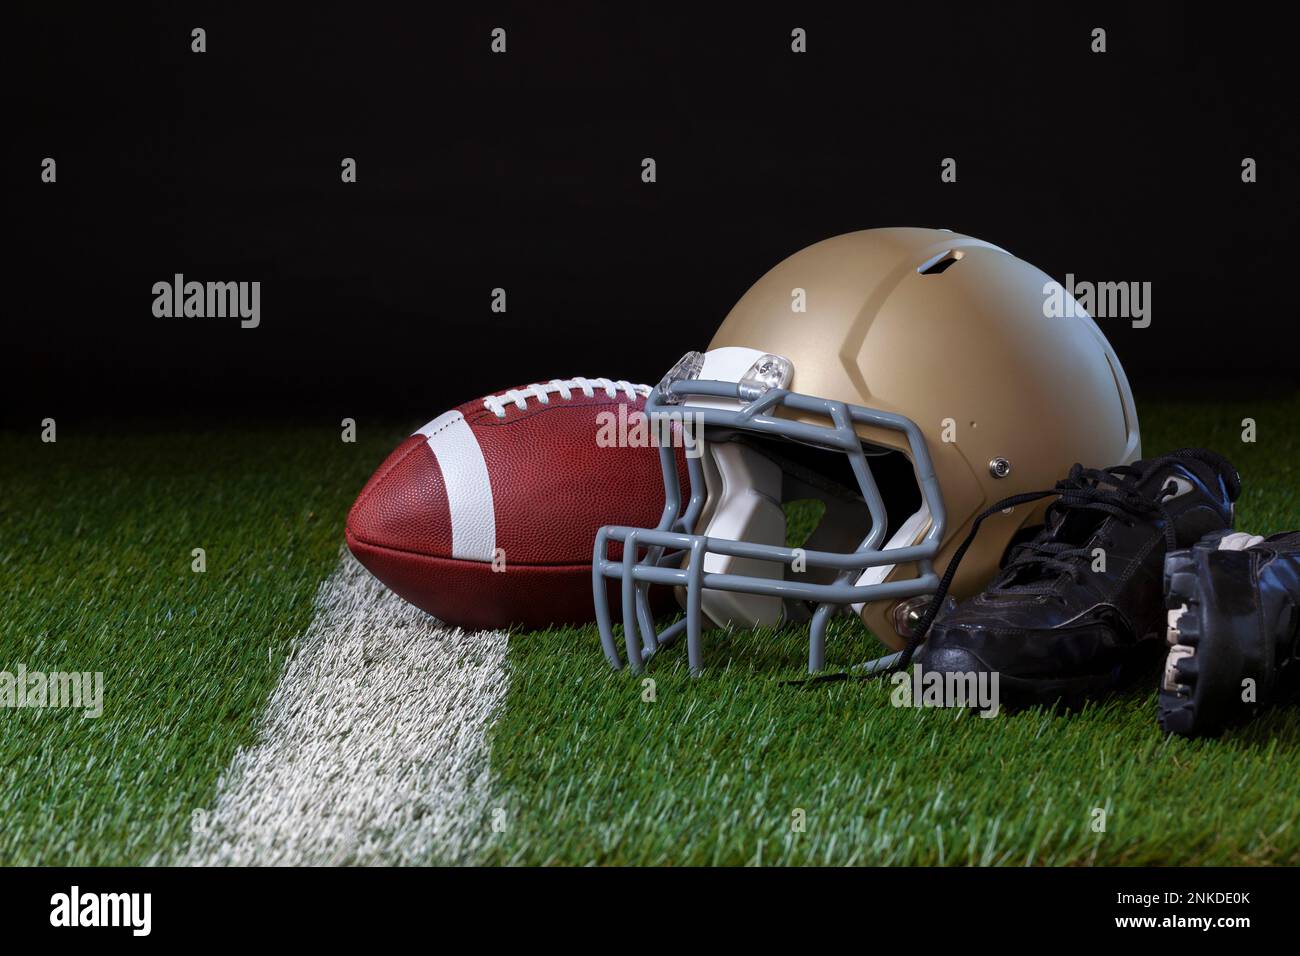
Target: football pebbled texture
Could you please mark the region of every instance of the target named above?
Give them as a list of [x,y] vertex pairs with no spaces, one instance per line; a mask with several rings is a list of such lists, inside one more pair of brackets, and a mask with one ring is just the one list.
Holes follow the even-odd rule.
[[[621,419],[631,433],[649,388],[622,381],[577,378],[527,386],[468,402],[428,423],[398,446],[366,483],[347,518],[346,541],[350,550],[367,569],[401,597],[450,625],[476,629],[515,626],[530,628],[593,621],[591,563],[595,534],[603,524],[655,527],[665,504],[658,448],[620,441],[603,448],[597,441],[603,424],[606,438]],[[678,447],[678,474],[687,487],[683,450]],[[661,607],[667,592],[656,596]]]

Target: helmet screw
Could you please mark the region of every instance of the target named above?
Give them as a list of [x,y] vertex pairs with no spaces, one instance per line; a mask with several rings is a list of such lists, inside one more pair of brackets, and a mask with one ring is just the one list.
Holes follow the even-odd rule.
[[1000,457],[992,459],[989,463],[989,471],[994,478],[999,479],[1007,477],[1011,471],[1011,463],[1007,459]]
[[[892,614],[892,621],[895,631],[904,638],[910,638],[932,601],[932,595],[920,595],[898,603],[894,606]],[[956,600],[950,595],[945,597],[942,614],[952,611],[956,606]]]

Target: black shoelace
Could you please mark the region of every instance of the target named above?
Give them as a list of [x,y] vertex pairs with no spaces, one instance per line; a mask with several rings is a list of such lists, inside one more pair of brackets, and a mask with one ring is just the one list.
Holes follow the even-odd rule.
[[[1167,549],[1176,548],[1176,532],[1163,502],[1172,482],[1165,485],[1158,497],[1152,498],[1137,489],[1136,483],[1151,469],[1165,463],[1168,459],[1156,459],[1142,469],[1127,464],[1104,469],[1091,469],[1075,463],[1066,478],[1057,482],[1053,489],[1012,495],[995,503],[976,517],[967,535],[952,557],[935,594],[892,669],[901,670],[909,665],[918,647],[924,640],[940,609],[962,559],[978,532],[983,520],[1008,508],[1056,494],[1058,498],[1048,509],[1046,517],[1047,527],[1053,527],[1053,518],[1063,522],[1069,511],[1080,509],[1097,511],[1131,525],[1153,513],[1162,520]],[[1031,569],[1069,575],[1078,580],[1082,562],[1091,559],[1089,547],[1060,542],[1030,540],[1014,547],[1008,561],[987,590],[1008,590]],[[1042,593],[1045,589],[1021,588],[1021,593]]]
[[[1006,509],[1053,495],[1059,496],[1045,514],[1046,527],[1053,527],[1053,518],[1063,521],[1071,510],[1088,509],[1131,523],[1152,514],[1163,520],[1163,531],[1168,551],[1177,547],[1176,532],[1164,503],[1173,482],[1166,483],[1154,499],[1136,487],[1143,476],[1176,460],[1191,458],[1211,465],[1225,481],[1231,501],[1240,493],[1240,480],[1234,468],[1218,454],[1200,449],[1181,449],[1159,458],[1133,465],[1122,465],[1093,470],[1078,463],[1050,490],[1018,493],[996,502],[976,517],[967,535],[950,560],[934,596],[893,665],[870,676],[857,679],[872,680],[907,668],[937,617],[961,561],[985,519]],[[1024,573],[1032,568],[1075,576],[1081,573],[1080,562],[1092,556],[1088,548],[1067,543],[1031,540],[1014,547],[1006,566],[998,573],[988,590],[1007,590],[1028,575]],[[850,679],[849,673],[834,673],[786,683],[794,686]]]

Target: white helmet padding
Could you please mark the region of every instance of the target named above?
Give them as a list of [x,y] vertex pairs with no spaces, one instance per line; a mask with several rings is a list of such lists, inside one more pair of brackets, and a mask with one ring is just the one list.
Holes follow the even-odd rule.
[[[703,464],[710,508],[699,532],[710,537],[758,543],[780,547],[785,545],[786,517],[781,505],[783,474],[780,466],[751,447],[733,442],[706,443]],[[783,603],[779,597],[706,589],[702,595],[702,612],[716,625],[776,625],[781,619]],[[705,557],[704,570],[709,573],[746,575],[780,580],[783,575],[783,566],[777,562],[740,558],[710,552]]]
[[[865,501],[851,490],[814,472],[783,454],[780,446],[757,444],[743,435],[704,443],[703,470],[708,500],[699,522],[702,535],[780,547],[786,545],[788,524],[785,503],[808,500],[821,502],[824,510],[816,526],[800,547],[811,551],[852,552],[871,528],[871,516]],[[714,625],[773,626],[786,621],[806,621],[811,610],[801,601],[749,593],[705,589],[702,594],[701,610]],[[737,557],[708,552],[703,566],[706,572],[829,584],[837,574],[829,568],[794,568],[788,563]]]

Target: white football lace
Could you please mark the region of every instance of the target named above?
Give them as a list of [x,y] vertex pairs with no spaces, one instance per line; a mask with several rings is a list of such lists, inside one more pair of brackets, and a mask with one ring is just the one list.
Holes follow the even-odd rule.
[[571,400],[573,390],[580,390],[587,399],[593,397],[597,388],[604,390],[608,398],[614,398],[621,391],[631,400],[649,395],[650,387],[643,384],[634,384],[624,380],[612,380],[605,378],[590,379],[578,377],[568,380],[555,379],[543,384],[534,384],[518,389],[511,389],[499,395],[489,396],[483,400],[483,406],[499,418],[505,418],[505,405],[514,404],[519,410],[525,410],[528,399],[534,399],[544,405],[550,403],[550,393],[558,393],[563,401]]

